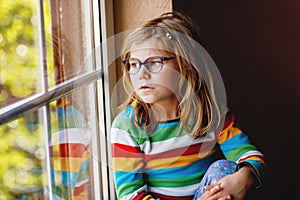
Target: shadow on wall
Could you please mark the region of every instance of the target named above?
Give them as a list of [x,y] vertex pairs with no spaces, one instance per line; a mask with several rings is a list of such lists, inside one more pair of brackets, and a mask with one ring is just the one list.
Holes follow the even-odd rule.
[[298,76],[300,72],[300,57],[298,53],[300,49],[300,0],[291,0],[285,3],[279,0],[255,1],[224,1],[220,0],[210,1],[173,0],[173,9],[188,13],[200,25],[204,46],[216,63],[222,75],[227,92],[227,98],[230,106],[233,110],[242,129],[249,135],[253,142],[267,156],[269,167],[269,175],[264,187],[250,194],[249,199],[263,200],[268,199],[292,199],[296,197],[297,186],[300,175],[294,162],[295,158],[299,157],[296,149],[299,139],[297,124],[300,117],[300,91],[299,87],[300,83]]

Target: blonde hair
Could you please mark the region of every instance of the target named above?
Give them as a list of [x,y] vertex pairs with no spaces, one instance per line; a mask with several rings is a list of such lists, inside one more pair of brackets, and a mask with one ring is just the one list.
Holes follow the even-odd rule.
[[[178,113],[181,123],[180,128],[182,128],[190,135],[195,138],[201,137],[207,134],[212,128],[216,128],[219,124],[221,116],[220,110],[216,99],[212,82],[209,86],[204,82],[203,73],[211,80],[211,75],[206,70],[202,70],[198,65],[196,60],[200,59],[203,65],[205,65],[205,58],[199,58],[196,44],[200,43],[199,29],[195,22],[183,14],[178,12],[168,12],[155,19],[149,21],[133,32],[124,41],[122,53],[122,59],[130,58],[130,52],[133,46],[150,39],[154,39],[159,42],[163,50],[176,58],[181,76],[178,87],[178,100],[179,102]],[[151,121],[151,106],[142,101],[134,91],[128,74],[124,70],[123,77],[123,86],[128,96],[128,100],[121,105],[122,110],[123,109],[134,102],[134,109],[133,113],[135,122],[139,127],[146,127],[152,130],[156,123]]]

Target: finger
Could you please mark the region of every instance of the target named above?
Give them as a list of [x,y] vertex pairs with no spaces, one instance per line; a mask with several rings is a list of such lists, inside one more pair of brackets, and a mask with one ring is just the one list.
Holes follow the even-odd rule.
[[212,196],[214,194],[221,190],[221,187],[218,185],[216,185],[210,189],[209,192]]
[[198,200],[215,200],[218,198],[214,195],[218,195],[217,194],[221,189],[219,185],[216,185],[212,187],[211,188],[209,191],[205,191]]
[[208,191],[217,186],[217,185],[220,186],[220,184],[218,183],[213,183],[213,184],[205,186],[204,186],[206,190],[207,191]]
[[231,200],[231,198],[232,200],[231,195],[226,195],[223,197],[217,199],[220,200]]
[[212,188],[216,186],[213,184],[211,185],[204,186],[205,190],[208,191],[212,189]]

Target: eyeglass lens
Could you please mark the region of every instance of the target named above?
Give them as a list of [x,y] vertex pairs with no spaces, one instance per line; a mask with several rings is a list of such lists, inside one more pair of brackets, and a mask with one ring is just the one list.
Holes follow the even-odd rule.
[[156,73],[160,71],[161,71],[163,64],[163,58],[159,57],[149,57],[142,63],[139,59],[135,58],[130,58],[124,63],[127,71],[132,74],[137,73],[140,69],[142,65],[144,65],[148,71],[149,70],[151,72]]

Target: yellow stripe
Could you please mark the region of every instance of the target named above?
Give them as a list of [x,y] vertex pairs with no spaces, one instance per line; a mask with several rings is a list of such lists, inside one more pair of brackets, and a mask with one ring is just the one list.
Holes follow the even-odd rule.
[[82,162],[84,162],[88,160],[89,158],[90,160],[91,154],[90,149],[86,150],[85,150],[83,155],[82,158]]
[[147,168],[157,169],[166,168],[172,168],[177,167],[186,166],[198,160],[208,156],[212,154],[215,151],[213,150],[209,150],[211,151],[204,152],[198,153],[200,154],[196,154],[185,156],[181,156],[169,158],[152,160],[147,163]]
[[59,155],[59,146],[57,145],[53,145],[52,148],[52,156],[54,157],[58,157]]
[[143,162],[141,158],[113,158],[113,163],[114,169],[112,170],[117,171],[132,171],[136,169],[141,168],[143,166]]
[[146,195],[148,196],[146,196],[141,200],[156,200],[150,195]]
[[131,103],[132,106],[135,107],[137,106],[137,100],[133,100]]
[[236,135],[237,135],[242,132],[241,131],[239,128],[233,126],[234,124],[234,122],[232,122],[228,127],[221,132],[219,136],[218,143],[220,144]]
[[81,163],[82,163],[82,158],[69,158],[55,157],[57,158],[53,158],[53,167],[55,171],[62,171],[75,172],[79,172]]
[[264,161],[262,159],[256,156],[251,156],[246,158],[248,159],[246,160],[251,160],[260,161]]
[[248,159],[242,161],[253,160],[258,161],[262,164],[263,164],[265,168],[267,166],[264,160],[259,157],[258,157],[254,155],[252,156],[246,158]]

